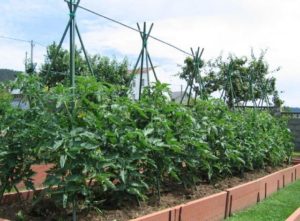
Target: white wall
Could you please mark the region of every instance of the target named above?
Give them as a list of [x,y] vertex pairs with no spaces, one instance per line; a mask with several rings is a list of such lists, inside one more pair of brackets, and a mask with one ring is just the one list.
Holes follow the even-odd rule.
[[[133,80],[131,85],[132,87],[132,97],[136,100],[140,99],[139,98],[139,94],[140,80],[140,73],[136,74],[135,75],[135,76]],[[143,92],[143,88],[149,84],[148,81],[147,77],[147,73],[143,73],[142,76],[142,90]],[[151,75],[151,72],[149,72],[149,75]]]

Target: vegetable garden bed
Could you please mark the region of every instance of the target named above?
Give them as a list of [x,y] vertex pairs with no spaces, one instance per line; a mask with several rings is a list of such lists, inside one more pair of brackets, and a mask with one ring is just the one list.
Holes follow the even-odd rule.
[[[79,220],[83,220],[86,221],[91,220],[112,221],[110,220],[124,221],[144,215],[155,211],[173,207],[180,204],[184,204],[189,202],[193,203],[193,200],[208,196],[212,194],[221,193],[225,193],[225,199],[226,197],[226,190],[235,186],[252,181],[265,176],[271,173],[272,174],[277,171],[281,171],[286,167],[281,167],[271,168],[269,167],[264,170],[260,170],[252,172],[248,172],[244,174],[244,177],[229,177],[210,184],[208,183],[201,183],[194,189],[184,190],[186,189],[170,187],[170,189],[165,189],[162,194],[159,206],[155,201],[147,203],[142,203],[139,207],[131,202],[128,202],[128,205],[121,209],[112,208],[103,208],[100,214],[95,211],[85,211],[79,215]],[[10,199],[4,198],[5,205],[0,206],[0,211],[1,217],[12,220],[16,220],[16,216],[22,214],[26,219],[24,220],[44,220],[46,213],[48,218],[51,217],[54,219],[62,215],[65,219],[71,218],[69,210],[69,216],[63,216],[61,210],[56,207],[54,203],[49,200],[43,201],[39,203],[39,206],[32,206],[29,200],[25,204],[19,203],[11,203],[11,200],[18,201],[15,193]],[[33,195],[32,191],[27,192],[25,190],[22,195],[24,199],[32,199]],[[224,204],[221,210],[221,217],[224,217]],[[212,212],[208,210],[201,210],[206,214]],[[202,212],[197,207],[196,213]],[[42,214],[45,216],[38,216],[38,213]],[[36,180],[38,184],[42,180]],[[190,211],[191,215],[196,211]],[[40,189],[37,193],[41,193]]]
[[[44,163],[55,165],[45,175],[46,179],[43,185],[47,189],[31,211],[35,215],[47,217],[69,217],[71,213],[75,221],[78,215],[84,220],[88,216],[86,211],[125,208],[122,212],[116,210],[106,213],[116,216],[121,212],[121,220],[144,215],[131,210],[131,208],[143,208],[144,213],[153,209],[147,205],[160,204],[159,209],[183,202],[226,189],[222,185],[228,177],[236,176],[245,177],[252,171],[279,166],[290,162],[293,149],[292,137],[287,127],[286,119],[273,116],[267,111],[248,110],[232,110],[222,101],[217,99],[195,100],[193,106],[187,107],[169,100],[164,94],[168,92],[167,86],[159,83],[144,89],[145,96],[139,101],[132,101],[124,92],[124,88],[99,82],[93,77],[78,77],[76,89],[59,83],[49,89],[36,75],[20,77],[9,85],[0,86],[0,110],[0,200],[5,192],[18,191],[18,186],[22,181],[27,189],[33,189],[33,165]],[[26,110],[11,106],[11,98],[6,92],[7,88],[21,88],[24,97],[30,105]],[[20,207],[12,209],[19,216],[28,215],[27,206],[19,213]],[[287,182],[291,178],[289,173],[281,183]],[[236,205],[232,204],[227,213],[234,211]],[[208,186],[207,183],[216,183]]]

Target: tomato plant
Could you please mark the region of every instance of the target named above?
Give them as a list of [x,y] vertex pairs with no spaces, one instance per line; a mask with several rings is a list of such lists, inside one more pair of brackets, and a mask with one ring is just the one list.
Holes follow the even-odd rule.
[[[82,76],[77,78],[77,87],[74,94],[72,88],[59,84],[51,88],[44,85],[37,76],[20,76],[16,82],[1,87],[0,105],[0,169],[1,195],[15,187],[18,182],[23,181],[28,188],[33,188],[31,180],[32,173],[30,166],[36,163],[51,163],[55,165],[49,172],[44,184],[48,189],[48,195],[65,207],[71,207],[75,210],[99,204],[121,206],[129,200],[137,201],[146,200],[149,194],[156,193],[158,201],[161,191],[173,185],[180,185],[184,188],[191,188],[203,180],[209,181],[217,178],[234,175],[241,175],[246,171],[281,164],[290,160],[293,147],[289,130],[285,119],[272,116],[269,112],[253,110],[231,110],[220,100],[197,101],[193,107],[186,107],[168,100],[168,85],[158,83],[145,89],[146,95],[139,101],[132,100],[126,96],[121,96],[118,86],[97,82],[95,78]],[[11,98],[7,92],[7,88],[19,87],[29,105],[28,109],[21,109],[11,106]]]

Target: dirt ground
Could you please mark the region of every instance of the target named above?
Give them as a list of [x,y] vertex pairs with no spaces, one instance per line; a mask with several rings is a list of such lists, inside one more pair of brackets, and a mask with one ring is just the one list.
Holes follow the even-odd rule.
[[[244,177],[230,177],[211,183],[201,183],[195,188],[187,190],[175,188],[163,191],[161,195],[161,200],[159,205],[150,197],[148,202],[142,203],[139,206],[130,204],[122,209],[102,210],[99,212],[94,211],[80,213],[77,220],[84,221],[125,221],[142,216],[147,214],[194,200],[216,193],[220,192],[234,186],[251,181],[277,171],[286,167],[287,166],[282,167],[268,168],[267,169],[244,173]],[[24,217],[26,219],[18,219],[21,220],[44,221],[50,221],[71,220],[71,214],[67,217],[58,217],[62,210],[58,208],[50,201],[45,200],[35,207],[35,211],[37,210],[43,213],[45,217],[35,217],[34,214],[28,212],[32,209],[30,204],[24,205],[19,204],[9,205],[4,205],[0,206],[0,217],[12,220],[18,220],[15,214],[19,211],[26,211],[18,214],[20,218]]]

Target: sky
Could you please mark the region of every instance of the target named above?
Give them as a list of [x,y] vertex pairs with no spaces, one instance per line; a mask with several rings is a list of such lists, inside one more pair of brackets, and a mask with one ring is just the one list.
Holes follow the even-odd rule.
[[[271,70],[281,66],[281,71],[269,75],[277,78],[277,87],[280,92],[280,97],[285,101],[284,106],[300,106],[300,64],[299,60],[300,48],[300,29],[298,28],[300,19],[300,0],[294,0],[194,0],[126,0],[112,0],[108,1],[100,0],[82,0],[81,5],[99,13],[120,21],[135,28],[137,23],[147,22],[148,27],[154,22],[152,35],[173,44],[182,49],[189,52],[191,47],[195,49],[200,47],[205,49],[203,56],[203,60],[209,60],[217,57],[222,53],[224,57],[231,53],[241,56],[250,56],[252,47],[257,56],[261,50],[268,49],[266,58]],[[68,20],[69,13],[68,8],[64,0],[0,0],[0,68],[6,68],[18,70],[24,70],[25,51],[30,52],[30,44],[1,38],[3,36],[36,41],[34,49],[34,60],[39,65],[45,60],[45,47],[54,41],[59,42]],[[86,48],[89,54],[98,54],[111,57],[120,60],[127,57],[131,65],[135,64],[142,45],[140,37],[138,33],[82,10],[78,9],[76,19]],[[172,89],[178,91],[184,83],[177,76],[186,54],[150,39],[148,43],[148,48],[160,80],[172,85]],[[63,47],[68,48],[68,38],[66,38]]]

